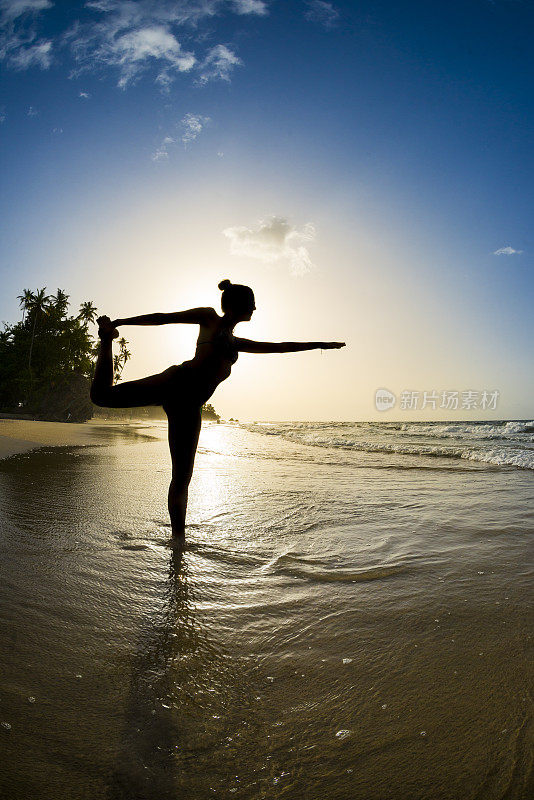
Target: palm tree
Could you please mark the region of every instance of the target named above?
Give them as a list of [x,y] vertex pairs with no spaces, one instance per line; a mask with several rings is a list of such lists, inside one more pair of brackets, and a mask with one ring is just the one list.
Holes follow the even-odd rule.
[[28,366],[31,376],[31,361],[36,328],[37,318],[46,312],[46,308],[51,298],[45,294],[47,288],[45,287],[39,290],[34,295],[32,292],[32,297],[28,309],[34,316],[31,341],[29,353]]
[[129,360],[131,356],[131,352],[127,349],[128,341],[124,337],[118,338],[118,343],[120,350],[120,355],[125,364]]
[[22,322],[24,323],[25,317],[27,311],[30,307],[34,296],[31,290],[27,289],[24,289],[22,294],[17,297],[19,304],[23,310],[23,318]]
[[[14,325],[0,325],[0,408],[26,408],[44,418],[64,418],[66,404],[74,403],[72,414],[82,419],[90,415],[89,384],[97,354],[94,340],[89,331],[90,325],[82,323],[78,316],[78,309],[67,308],[68,296],[61,288],[51,293],[53,297],[48,297],[47,288],[39,288],[35,290],[22,290],[17,301],[21,306],[21,316]],[[120,358],[119,371],[130,355],[127,349],[127,342],[122,342],[122,353],[116,348]],[[94,317],[95,306],[91,303],[82,306],[81,312],[88,320]]]
[[68,308],[69,302],[68,304],[69,297],[64,291],[58,288],[55,296],[51,296],[50,300],[60,316],[61,318],[65,314]]
[[78,318],[86,325],[95,322],[97,311],[97,307],[90,301],[81,303]]
[[114,356],[113,362],[114,364],[114,378],[116,381],[120,380],[125,363],[131,358],[131,352],[127,348],[128,342],[123,336],[118,340],[119,350],[119,354]]

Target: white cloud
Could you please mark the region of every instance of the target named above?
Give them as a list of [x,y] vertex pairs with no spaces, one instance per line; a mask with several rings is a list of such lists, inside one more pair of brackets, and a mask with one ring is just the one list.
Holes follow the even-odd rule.
[[35,13],[52,7],[53,3],[49,0],[0,0],[0,18],[3,22],[12,21],[25,14],[30,13]]
[[[192,53],[181,51],[181,46],[174,36],[163,27],[153,27],[131,32],[119,38],[115,44],[115,52],[117,56],[116,64],[120,65],[122,74],[118,84],[122,89],[138,74],[149,59],[160,60],[167,65],[158,77],[161,82],[163,74],[169,79],[171,71],[186,72],[192,68],[196,60]],[[113,63],[112,57],[108,63]]]
[[513,255],[517,254],[518,255],[524,252],[521,250],[517,250],[509,246],[505,246],[493,252],[494,255]]
[[161,162],[168,161],[169,157],[168,149],[170,145],[174,144],[175,140],[173,137],[167,136],[162,140],[160,145],[152,155],[151,158],[154,162]]
[[27,116],[32,117],[40,116],[39,115],[40,112],[37,109],[32,106],[29,106],[27,113]]
[[205,126],[212,121],[209,117],[187,113],[181,121],[183,132],[181,139],[185,147],[197,138]]
[[165,92],[181,73],[194,73],[198,85],[213,80],[229,81],[232,70],[242,62],[229,45],[210,42],[209,48],[204,44],[213,34],[206,26],[215,18],[230,14],[261,17],[268,14],[268,3],[263,0],[87,0],[73,24],[54,38],[38,36],[36,27],[41,15],[56,4],[50,0],[0,0],[0,59],[16,70],[37,66],[46,70],[52,62],[52,53],[58,52],[58,46],[68,46],[75,63],[69,77],[76,77],[85,72],[111,69],[117,72],[117,85],[124,89],[150,70],[154,70],[154,81]]
[[10,65],[16,69],[26,69],[32,66],[38,66],[42,69],[49,69],[51,62],[51,54],[52,42],[48,40],[42,40],[37,43],[26,47],[20,46],[10,55],[9,60]]
[[89,93],[82,91],[80,91],[78,96],[82,99],[90,99],[91,95]]
[[112,27],[117,31],[140,27],[144,25],[157,23],[169,25],[196,25],[202,20],[216,15],[221,4],[220,0],[169,0],[88,0],[86,7],[105,15],[100,24]]
[[261,221],[254,227],[236,226],[223,230],[223,235],[229,240],[231,253],[235,255],[252,257],[268,263],[284,260],[288,261],[293,275],[301,276],[310,271],[313,265],[306,245],[315,239],[316,232],[313,223],[306,223],[300,230],[291,225],[285,217],[272,216],[267,219]]
[[305,14],[306,19],[320,24],[327,28],[333,28],[339,19],[339,13],[332,3],[321,0],[309,0],[306,4],[308,8]]
[[73,55],[79,66],[77,74],[100,67],[116,67],[119,74],[117,85],[123,89],[138,78],[149,66],[156,64],[160,69],[160,73],[182,72],[190,70],[195,62],[194,54],[182,50],[181,46],[171,31],[164,25],[159,24],[149,25],[129,29],[122,17],[118,17],[83,29],[77,27],[69,32],[67,39],[70,43]]
[[0,61],[4,61],[14,69],[21,70],[36,66],[42,69],[48,69],[52,60],[52,40],[38,38],[35,28],[35,18],[38,13],[52,7],[53,3],[48,0],[0,0]]
[[85,5],[97,15],[94,20],[85,24],[77,23],[64,36],[78,65],[73,76],[89,70],[113,67],[119,70],[118,85],[123,89],[136,80],[151,66],[159,70],[154,81],[166,92],[179,73],[191,71],[198,67],[198,83],[203,84],[214,79],[229,81],[231,70],[242,61],[224,44],[215,45],[204,55],[193,52],[202,36],[191,37],[200,25],[229,10],[240,15],[266,15],[268,5],[260,0],[141,0],[92,0]]
[[268,12],[267,4],[261,0],[233,0],[233,4],[235,12],[242,15],[249,14],[254,14],[262,16],[266,15]]
[[189,112],[182,119],[175,127],[177,132],[175,135],[168,135],[164,137],[161,143],[151,156],[151,159],[155,162],[165,162],[169,160],[169,149],[179,141],[186,147],[197,138],[202,131],[211,121],[210,117],[200,115]]
[[243,63],[226,45],[220,44],[211,49],[202,63],[200,67],[200,74],[199,83],[204,84],[212,80],[223,80],[229,82],[231,71],[237,66]]

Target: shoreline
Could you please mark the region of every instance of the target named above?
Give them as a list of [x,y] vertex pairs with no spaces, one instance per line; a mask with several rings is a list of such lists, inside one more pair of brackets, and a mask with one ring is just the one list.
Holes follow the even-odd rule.
[[96,445],[109,443],[109,435],[114,429],[119,433],[129,428],[144,427],[143,422],[125,422],[98,420],[92,420],[82,423],[54,422],[1,418],[0,423],[0,460],[44,447],[79,446]]

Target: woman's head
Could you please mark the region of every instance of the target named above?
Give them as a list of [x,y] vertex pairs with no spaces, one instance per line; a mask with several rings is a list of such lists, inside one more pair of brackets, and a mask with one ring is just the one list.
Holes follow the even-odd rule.
[[255,308],[255,303],[254,294],[251,288],[247,286],[239,284],[232,284],[229,279],[225,279],[218,284],[218,288],[222,291],[221,302],[222,309],[224,313],[230,313],[234,316],[240,317],[243,319],[250,319]]

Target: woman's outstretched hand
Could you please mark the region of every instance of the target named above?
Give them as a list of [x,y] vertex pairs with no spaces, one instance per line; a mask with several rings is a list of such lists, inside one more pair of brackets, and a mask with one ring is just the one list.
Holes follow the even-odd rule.
[[320,345],[320,349],[338,349],[343,347],[347,345],[343,342],[322,342]]
[[98,325],[98,335],[100,339],[110,338],[114,339],[118,337],[119,333],[116,327],[116,321],[111,321],[109,317],[105,315],[103,315],[96,320]]

